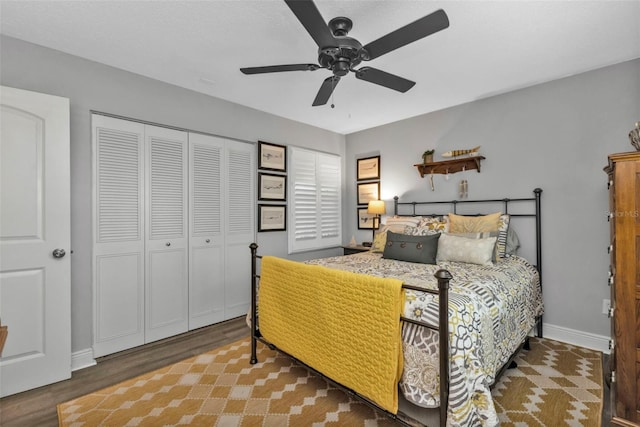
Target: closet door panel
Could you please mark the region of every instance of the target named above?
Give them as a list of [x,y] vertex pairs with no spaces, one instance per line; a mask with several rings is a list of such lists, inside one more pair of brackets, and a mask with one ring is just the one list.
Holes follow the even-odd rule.
[[190,276],[189,285],[189,330],[194,329],[225,320],[224,275],[225,252],[224,183],[223,177],[225,140],[207,135],[191,133],[189,137],[189,171],[190,181],[189,210],[190,214],[189,265]]
[[226,247],[227,259],[225,269],[225,317],[228,319],[246,314],[250,304],[250,287],[246,285],[250,282],[250,256],[248,247],[255,239],[255,147],[249,144],[228,142],[226,155],[227,161],[226,173],[227,196],[227,211],[228,225],[226,231]]
[[93,141],[93,243],[93,308],[94,314],[93,337],[94,356],[98,357],[136,346],[144,343],[144,201],[143,173],[144,169],[144,124],[97,115],[92,115]]
[[145,296],[145,342],[150,342],[187,331],[188,321],[187,205],[187,162],[188,158],[187,145],[188,133],[180,131],[146,125],[145,129],[146,149],[146,253]]

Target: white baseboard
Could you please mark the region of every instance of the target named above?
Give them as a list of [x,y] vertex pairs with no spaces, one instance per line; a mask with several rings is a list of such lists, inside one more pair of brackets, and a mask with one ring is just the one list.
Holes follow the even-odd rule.
[[93,356],[93,350],[91,348],[72,353],[71,358],[71,368],[72,372],[78,370],[92,366],[96,365],[96,362]]
[[600,351],[606,354],[610,354],[609,345],[610,337],[585,332],[554,325],[543,323],[543,336],[550,339],[578,346],[595,350]]

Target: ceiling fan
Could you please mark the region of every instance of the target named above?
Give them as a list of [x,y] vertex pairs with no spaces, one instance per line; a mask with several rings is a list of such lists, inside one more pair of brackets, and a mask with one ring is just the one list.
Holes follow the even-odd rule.
[[312,105],[317,106],[326,104],[341,78],[351,72],[355,73],[356,78],[386,87],[404,93],[414,86],[415,82],[375,68],[366,66],[355,69],[362,61],[369,61],[408,44],[447,28],[450,24],[446,13],[440,9],[363,46],[358,40],[347,36],[352,27],[352,21],[345,17],[337,17],[326,23],[312,0],[284,0],[314,40],[318,46],[318,64],[296,64],[241,68],[241,72],[247,75],[291,71],[314,71],[323,67],[332,71],[334,75],[324,80]]

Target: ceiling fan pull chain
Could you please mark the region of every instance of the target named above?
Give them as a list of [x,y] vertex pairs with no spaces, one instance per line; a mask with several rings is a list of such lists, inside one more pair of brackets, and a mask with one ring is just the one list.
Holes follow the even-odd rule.
[[335,108],[334,101],[334,88],[335,90],[334,83],[335,81],[332,77],[332,84],[331,101],[331,108],[333,109]]

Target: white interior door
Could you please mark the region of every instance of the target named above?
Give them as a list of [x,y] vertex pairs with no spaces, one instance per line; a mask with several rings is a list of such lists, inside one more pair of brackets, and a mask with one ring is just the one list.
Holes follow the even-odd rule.
[[189,133],[189,150],[190,162],[189,169],[190,183],[189,208],[190,216],[189,260],[190,264],[189,287],[189,330],[213,324],[225,320],[225,264],[225,236],[223,231],[225,227],[224,180],[223,175],[225,158],[224,154],[225,140],[212,136],[194,133]]
[[147,204],[145,282],[145,342],[151,342],[188,331],[188,301],[187,196],[188,134],[182,131],[146,125],[145,129],[146,149],[146,200]]
[[8,327],[9,333],[0,362],[0,397],[13,394],[68,378],[71,374],[70,276],[70,140],[69,99],[6,87],[0,87],[1,118],[0,151],[0,307],[0,321]]

